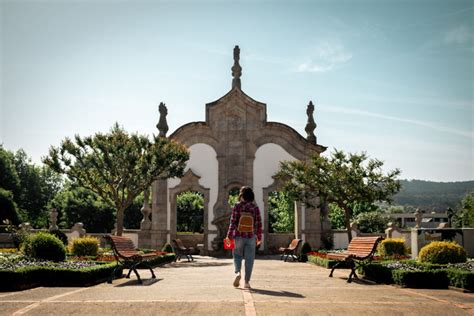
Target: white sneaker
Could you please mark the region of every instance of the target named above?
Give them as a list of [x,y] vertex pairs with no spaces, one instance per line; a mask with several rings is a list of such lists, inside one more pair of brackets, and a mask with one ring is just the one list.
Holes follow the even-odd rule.
[[236,276],[234,280],[233,285],[235,287],[239,287],[240,283],[241,275],[239,271],[237,274],[236,272]]
[[245,282],[244,287],[244,288],[249,289],[252,287],[250,285],[249,282]]

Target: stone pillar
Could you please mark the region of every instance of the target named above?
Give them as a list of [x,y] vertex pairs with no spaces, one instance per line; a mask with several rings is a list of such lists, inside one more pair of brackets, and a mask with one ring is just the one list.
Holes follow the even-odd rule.
[[170,232],[167,225],[168,221],[168,198],[173,198],[168,196],[167,180],[156,180],[153,186],[152,203],[152,216],[150,236],[150,248],[160,248],[164,246],[168,241],[168,235]]
[[301,213],[302,223],[301,232],[305,237],[305,241],[308,242],[313,249],[319,249],[321,246],[321,223],[320,216],[319,197],[311,200],[307,206],[302,207]]
[[413,228],[411,231],[411,259],[416,259],[421,248],[421,232],[418,228]]

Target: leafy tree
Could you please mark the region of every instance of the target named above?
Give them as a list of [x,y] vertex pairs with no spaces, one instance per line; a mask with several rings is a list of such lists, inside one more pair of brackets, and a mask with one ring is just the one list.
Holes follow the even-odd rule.
[[84,228],[89,232],[102,233],[110,232],[114,228],[115,214],[115,209],[102,201],[103,200],[93,192],[76,184],[68,183],[61,192],[57,194],[50,206],[57,209],[58,213],[58,222],[60,227],[67,228],[72,227],[75,223],[80,222],[84,224]]
[[358,214],[355,218],[354,223],[356,223],[359,229],[363,233],[383,233],[387,225],[391,218],[386,214],[379,211],[372,211],[370,212],[365,212]]
[[292,200],[283,192],[272,192],[269,196],[269,232],[289,232],[294,231],[294,204]]
[[19,194],[15,198],[18,205],[24,215],[25,219],[34,226],[41,227],[45,227],[47,224],[48,213],[47,204],[53,197],[56,192],[53,188],[48,188],[48,180],[44,177],[47,175],[52,176],[52,173],[46,173],[43,168],[34,165],[31,160],[24,151],[21,149],[15,153],[13,161],[21,183]]
[[204,198],[200,193],[188,191],[182,193],[177,196],[177,231],[184,232],[202,232],[204,228],[204,220],[203,216],[204,208]]
[[239,203],[239,195],[240,191],[238,188],[234,188],[229,191],[228,203],[231,208],[233,208],[238,201]]
[[164,179],[182,176],[186,162],[189,158],[189,153],[185,146],[163,137],[154,136],[152,142],[146,136],[135,134],[129,134],[116,123],[107,134],[97,133],[95,135],[81,138],[78,134],[73,140],[65,138],[59,147],[51,147],[48,156],[44,158],[43,162],[55,171],[66,175],[73,181],[97,194],[108,204],[116,209],[117,235],[122,235],[123,230],[124,212],[132,203],[137,196],[152,184],[156,179]]
[[[115,218],[115,208],[104,202],[98,195],[91,191],[76,184],[68,182],[64,187],[62,191],[57,194],[50,204],[50,208],[55,208],[58,212],[58,225],[63,228],[69,228],[78,222],[82,222],[86,231],[96,233],[104,233],[109,232],[114,228]],[[124,227],[131,229],[135,229],[139,228],[142,217],[140,210],[143,204],[143,195],[139,195],[128,208],[124,211]]]
[[331,224],[331,228],[334,229],[344,229],[345,227],[345,217],[344,210],[340,208],[337,204],[333,203],[329,203],[329,219]]
[[143,214],[141,212],[143,205],[144,197],[142,192],[141,194],[137,196],[129,207],[125,210],[124,217],[124,226],[128,229],[138,229],[140,228],[140,224],[143,218]]
[[358,154],[346,153],[336,150],[329,158],[313,154],[309,161],[289,161],[281,163],[281,167],[276,177],[284,182],[284,191],[297,200],[312,204],[315,198],[319,197],[326,202],[335,204],[344,211],[344,219],[349,241],[351,240],[350,221],[353,214],[353,202],[372,204],[378,201],[384,201],[391,202],[393,195],[400,189],[400,185],[396,178],[401,172],[397,169],[389,172],[385,175],[381,169],[383,162],[375,159],[369,159],[365,153]]
[[458,208],[454,216],[453,220],[454,224],[458,227],[474,227],[474,192],[471,192],[462,199],[461,204]]
[[16,171],[15,166],[13,162],[13,153],[3,148],[3,145],[0,144],[0,188],[7,190],[12,192],[14,196],[18,194],[20,190],[20,180]]
[[33,164],[22,148],[15,153],[4,149],[0,145],[0,187],[9,190],[13,195],[13,201],[17,204],[18,213],[22,220],[30,222],[33,226],[40,227],[44,227],[47,223],[48,203],[58,191],[62,184],[62,180],[59,175],[55,173],[47,167],[43,166],[39,167]]
[[0,188],[0,225],[4,220],[8,219],[11,224],[16,225],[20,225],[20,220],[16,204],[13,199],[13,195],[10,191]]

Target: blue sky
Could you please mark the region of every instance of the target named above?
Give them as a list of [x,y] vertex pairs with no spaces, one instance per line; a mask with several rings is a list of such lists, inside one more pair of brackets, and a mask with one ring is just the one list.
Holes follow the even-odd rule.
[[444,181],[473,180],[474,56],[474,3],[470,1],[291,1],[94,1],[1,1],[1,77],[0,142],[9,150],[24,149],[38,164],[51,145],[57,146],[63,138],[77,133],[83,136],[108,130],[116,121],[129,131],[151,135],[157,132],[158,104],[162,101],[167,104],[170,133],[187,122],[204,120],[206,103],[214,101],[228,92],[231,86],[232,48],[237,44],[241,47],[242,88],[250,97],[267,104],[268,120],[286,123],[305,136],[306,107],[310,99],[315,105],[316,134],[320,145],[352,152],[366,151],[370,156],[384,161],[386,169],[401,168],[402,178]]

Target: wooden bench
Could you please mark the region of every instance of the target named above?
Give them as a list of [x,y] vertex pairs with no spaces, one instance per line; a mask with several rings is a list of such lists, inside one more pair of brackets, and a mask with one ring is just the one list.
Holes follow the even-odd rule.
[[296,254],[299,246],[302,242],[302,240],[300,239],[293,239],[292,241],[287,248],[281,247],[279,248],[279,252],[281,252],[282,253],[280,259],[281,261],[285,255],[286,256],[284,260],[286,262],[289,256],[291,255],[291,257],[293,260],[294,261],[298,258]]
[[352,276],[358,278],[356,274],[356,268],[366,262],[370,262],[376,250],[378,243],[384,238],[380,236],[376,236],[372,237],[354,237],[349,244],[347,251],[339,253],[327,253],[327,259],[338,260],[339,262],[335,264],[330,273],[329,277],[333,277],[333,272],[338,265],[345,263],[350,269],[351,267],[351,272],[347,281],[349,284],[352,280]]
[[172,242],[172,246],[175,253],[176,254],[175,261],[180,260],[182,256],[184,256],[188,259],[188,263],[190,261],[194,261],[194,257],[193,259],[192,254],[194,252],[194,248],[192,247],[185,247],[181,240],[179,239],[173,239]]
[[153,270],[149,264],[149,260],[158,256],[158,255],[154,253],[142,254],[137,251],[133,242],[130,238],[122,236],[104,235],[104,239],[109,242],[113,250],[115,257],[117,261],[117,267],[116,267],[108,281],[108,283],[112,283],[112,281],[116,273],[120,266],[121,263],[125,269],[130,269],[126,277],[129,278],[132,271],[136,274],[139,283],[143,283],[137,271],[137,267],[140,263],[144,263],[150,270],[152,274],[152,279],[156,278]]

